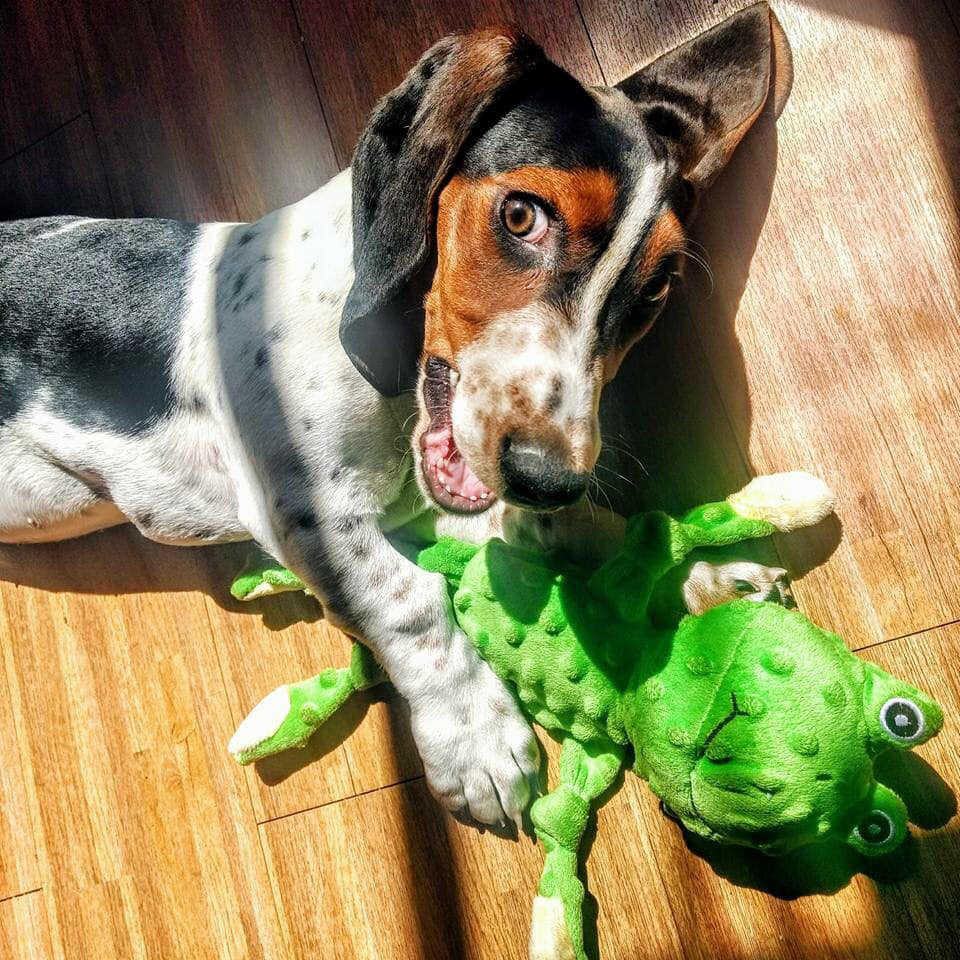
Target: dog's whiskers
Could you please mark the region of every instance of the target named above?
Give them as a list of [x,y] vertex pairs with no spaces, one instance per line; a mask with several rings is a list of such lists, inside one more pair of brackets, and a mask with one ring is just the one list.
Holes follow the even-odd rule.
[[626,456],[635,462],[643,472],[645,476],[649,477],[650,473],[641,460],[624,446],[627,442],[625,438],[619,437],[613,439],[618,439],[624,445],[619,445],[609,438],[604,441],[606,446],[613,450],[616,454]]
[[714,274],[706,258],[707,252],[702,244],[696,244],[703,250],[702,254],[691,248],[690,245],[697,242],[688,239],[686,245],[677,251],[679,255],[684,256],[702,268],[709,282],[709,291],[708,296],[712,295],[715,287]]

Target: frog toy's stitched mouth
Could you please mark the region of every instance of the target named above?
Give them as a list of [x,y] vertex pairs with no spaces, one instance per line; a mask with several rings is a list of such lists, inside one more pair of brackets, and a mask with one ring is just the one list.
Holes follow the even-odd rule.
[[751,714],[739,705],[735,693],[731,693],[731,710],[711,730],[697,749],[697,762],[691,773],[691,805],[697,816],[706,826],[720,834],[738,833],[754,838],[753,842],[762,846],[758,838],[767,831],[772,818],[795,820],[798,826],[810,814],[808,809],[789,810],[790,798],[785,791],[786,781],[778,776],[759,772],[753,765],[738,762],[736,757],[725,754],[718,738],[724,729],[741,717],[747,717]]
[[459,377],[458,372],[440,358],[431,356],[426,360],[423,384],[423,396],[429,423],[420,440],[422,471],[431,495],[438,505],[451,512],[464,513],[479,513],[489,508],[496,501],[496,496],[477,476],[459,449],[454,435],[451,408]]

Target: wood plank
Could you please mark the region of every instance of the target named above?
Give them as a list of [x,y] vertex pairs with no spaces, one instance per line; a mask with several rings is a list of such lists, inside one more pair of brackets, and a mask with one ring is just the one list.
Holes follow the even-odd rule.
[[[421,779],[263,825],[262,830],[276,880],[279,902],[293,936],[294,956],[394,960],[412,958],[480,960],[524,955],[530,912],[542,862],[540,851],[528,838],[514,841],[458,825],[432,801]],[[603,956],[659,957],[681,955],[681,946],[644,839],[630,833],[627,793],[623,791],[602,809],[590,864],[590,882],[599,899],[599,942]]]
[[170,216],[185,219],[252,219],[304,196],[329,178],[337,169],[291,6],[266,0],[213,0],[200,4],[180,0],[131,4],[118,0],[93,4],[72,0],[66,6],[75,35],[94,119],[102,141],[109,180],[121,214]]
[[0,955],[7,960],[52,960],[55,956],[51,945],[42,892],[35,891],[0,902]]
[[86,107],[70,36],[61,5],[54,0],[9,0],[0,5],[0,161],[23,149],[79,115]]
[[0,647],[0,812],[0,901],[37,888],[40,884],[33,833],[33,826],[25,786],[15,718],[5,664],[9,650]]
[[[837,491],[843,540],[827,565],[811,573],[798,592],[813,616],[859,645],[960,617],[960,601],[950,587],[960,571],[955,479],[960,465],[956,445],[942,442],[960,429],[960,337],[955,322],[960,295],[956,200],[960,150],[955,94],[960,79],[960,40],[941,5],[908,10],[893,0],[835,0],[819,10],[791,3],[774,4],[793,46],[796,77],[790,101],[774,133],[769,120],[748,137],[740,154],[704,204],[698,234],[708,249],[717,280],[712,297],[695,285],[690,302],[728,416],[753,474],[802,466],[822,474]],[[585,0],[583,12],[606,76],[613,82],[680,40],[717,21],[740,3],[676,2],[627,6],[608,0]],[[800,538],[800,548],[782,544],[789,566],[803,570],[810,539]],[[838,526],[820,538],[826,551],[837,545]],[[687,447],[687,435],[678,427],[673,447]]]
[[283,957],[287,954],[277,918],[245,780],[224,749],[233,726],[204,600],[198,589],[200,552],[150,545],[130,528],[118,528],[89,538],[48,547],[8,547],[0,550],[0,639],[12,652],[15,709],[19,713],[40,859],[41,880],[49,898],[52,937],[64,957]]
[[373,0],[343,3],[334,0],[296,1],[304,36],[337,155],[342,165],[346,165],[366,118],[377,99],[397,85],[421,54],[434,42],[450,32],[513,22],[531,35],[553,59],[588,83],[600,83],[600,74],[574,0],[520,2],[516,0],[466,0],[453,4],[438,0],[405,0],[384,5]]
[[960,788],[960,656],[960,625],[952,625],[867,649],[861,655],[929,692],[944,709],[945,723],[942,733],[911,755],[891,755],[883,766],[883,779],[904,798],[914,822],[916,869],[898,890],[927,956],[932,959],[946,956],[960,940],[960,893],[956,881],[957,865],[960,861],[960,831],[957,816],[957,792]]
[[89,116],[83,115],[17,155],[0,164],[0,219],[63,214],[110,216],[115,212],[107,185],[95,135]]

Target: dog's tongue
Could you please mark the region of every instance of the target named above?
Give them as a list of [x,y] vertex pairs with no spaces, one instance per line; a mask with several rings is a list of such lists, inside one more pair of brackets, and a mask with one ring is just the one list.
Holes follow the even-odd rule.
[[471,502],[486,500],[492,496],[491,492],[479,479],[461,455],[455,443],[451,424],[431,428],[425,435],[423,442],[423,451],[430,477],[448,493]]

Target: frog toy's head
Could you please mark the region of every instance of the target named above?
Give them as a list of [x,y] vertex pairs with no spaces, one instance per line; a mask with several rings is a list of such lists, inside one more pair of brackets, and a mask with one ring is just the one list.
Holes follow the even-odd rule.
[[645,676],[641,667],[624,702],[627,732],[636,748],[637,768],[668,808],[691,831],[718,841],[742,844],[778,854],[810,842],[839,837],[864,855],[887,854],[907,836],[907,812],[900,798],[874,779],[873,760],[888,749],[907,749],[932,737],[943,723],[940,708],[924,693],[851,654],[840,638],[821,629],[799,613],[773,604],[738,600],[681,622],[663,667]]
[[[866,738],[865,748],[872,759],[891,749],[907,750],[926,741],[941,730],[943,720],[941,708],[928,696],[916,688],[891,676],[872,663],[864,661],[864,682],[861,701]],[[863,801],[851,810],[851,827],[846,836],[847,841],[860,852],[867,855],[883,854],[896,848],[906,836],[907,813],[903,803],[892,791],[882,785],[874,784]]]

